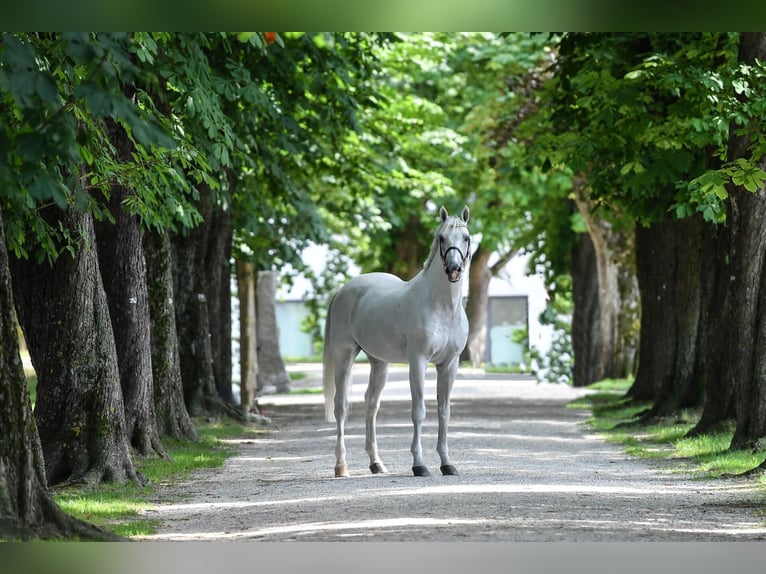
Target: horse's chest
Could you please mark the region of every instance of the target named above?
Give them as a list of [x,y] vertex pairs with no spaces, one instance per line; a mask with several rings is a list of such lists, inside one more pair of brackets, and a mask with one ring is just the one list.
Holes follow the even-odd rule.
[[421,334],[422,338],[421,343],[432,357],[447,357],[461,351],[465,344],[468,332],[467,321],[463,318],[457,316],[446,320],[428,322],[422,326]]

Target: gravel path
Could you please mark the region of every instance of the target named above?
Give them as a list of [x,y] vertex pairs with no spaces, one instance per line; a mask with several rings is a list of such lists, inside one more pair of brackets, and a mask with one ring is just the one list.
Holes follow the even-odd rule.
[[[765,496],[746,480],[722,481],[695,480],[653,462],[627,457],[619,446],[606,443],[581,423],[589,413],[564,407],[584,390],[462,371],[453,391],[450,451],[461,476],[440,476],[436,444],[435,400],[429,401],[423,444],[433,476],[419,479],[411,475],[409,402],[405,370],[393,370],[378,419],[378,444],[390,474],[370,475],[364,447],[363,393],[364,367],[358,367],[346,440],[351,477],[333,478],[335,425],[325,422],[319,395],[265,397],[261,403],[274,424],[262,438],[238,442],[238,454],[227,461],[222,469],[198,472],[189,482],[160,491],[161,502],[146,514],[162,522],[158,532],[150,540],[385,541],[741,541],[766,539]],[[426,396],[434,397],[431,372]],[[304,385],[316,384],[311,377]]]

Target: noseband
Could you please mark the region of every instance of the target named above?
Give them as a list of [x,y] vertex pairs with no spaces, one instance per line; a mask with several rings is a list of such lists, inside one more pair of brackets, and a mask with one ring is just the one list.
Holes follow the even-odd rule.
[[470,236],[468,239],[467,252],[466,250],[465,256],[458,247],[453,245],[449,247],[446,251],[442,251],[441,244],[440,240],[440,253],[443,265],[445,272],[449,272],[447,270],[446,255],[452,250],[456,250],[460,256],[461,260],[461,264],[460,268],[461,274],[465,269],[466,262],[470,255]]

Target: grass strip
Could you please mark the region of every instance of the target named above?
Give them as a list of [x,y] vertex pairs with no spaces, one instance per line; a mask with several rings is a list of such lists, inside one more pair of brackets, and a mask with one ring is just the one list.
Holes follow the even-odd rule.
[[[696,409],[684,410],[670,417],[654,419],[648,423],[639,422],[641,415],[652,406],[650,402],[632,400],[625,396],[633,381],[629,379],[610,380],[595,383],[589,387],[593,392],[569,403],[568,408],[591,410],[592,416],[584,422],[608,441],[623,445],[627,453],[641,458],[664,460],[673,468],[703,479],[722,478],[740,475],[757,467],[766,457],[766,451],[752,451],[730,450],[729,446],[735,430],[733,422],[714,433],[691,437],[686,436],[700,418],[701,411]],[[766,473],[760,472],[753,475],[754,482],[759,486],[766,488]]]
[[232,421],[207,422],[194,420],[200,439],[199,443],[166,439],[162,442],[171,458],[167,459],[134,457],[135,468],[150,481],[145,487],[135,483],[62,486],[51,489],[55,499],[64,511],[127,538],[147,536],[156,532],[160,522],[142,514],[158,502],[158,487],[173,485],[188,478],[195,470],[221,467],[225,460],[236,452],[235,447],[223,443],[222,439],[241,438],[255,438],[271,431],[262,427],[247,427]]

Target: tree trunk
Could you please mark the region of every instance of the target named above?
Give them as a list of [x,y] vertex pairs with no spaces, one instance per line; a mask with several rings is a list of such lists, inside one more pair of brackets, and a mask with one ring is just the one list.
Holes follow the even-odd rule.
[[175,306],[178,344],[185,403],[191,416],[203,416],[208,414],[209,401],[218,395],[215,387],[207,303],[205,269],[204,265],[210,214],[201,204],[198,208],[204,219],[197,227],[174,236],[172,245]]
[[702,380],[704,368],[701,362],[700,323],[706,289],[702,285],[709,278],[702,275],[702,241],[706,226],[700,215],[682,220],[667,219],[647,227],[638,227],[636,234],[637,264],[642,306],[641,321],[641,345],[636,380],[628,395],[635,399],[655,401],[646,417],[665,416],[684,408],[699,406],[703,398]]
[[724,429],[723,425],[735,417],[734,400],[734,389],[726,375],[728,369],[725,348],[727,342],[733,335],[731,330],[739,328],[730,320],[731,312],[731,301],[729,247],[732,241],[728,226],[717,226],[709,225],[703,234],[702,253],[703,270],[702,275],[703,301],[700,322],[700,338],[698,358],[700,362],[701,381],[705,396],[704,407],[699,420],[687,436],[697,436]]
[[466,304],[466,312],[469,323],[469,334],[467,344],[461,355],[460,361],[470,361],[475,368],[479,367],[487,360],[487,326],[488,318],[489,286],[492,275],[488,262],[492,253],[479,245],[472,256],[469,271],[469,292]]
[[199,226],[174,236],[172,241],[173,269],[177,336],[185,403],[191,416],[226,415],[241,419],[241,413],[223,400],[217,391],[214,372],[208,297],[208,279],[206,273],[207,251],[212,214],[212,190],[202,186],[197,208],[203,219]]
[[617,284],[619,293],[620,307],[618,319],[618,337],[614,355],[615,374],[620,378],[635,377],[637,354],[640,337],[640,296],[636,268],[635,226],[629,230],[622,230],[619,235],[619,247],[616,258],[613,262],[617,268]]
[[[404,229],[399,232],[397,239],[393,241],[396,258],[389,262],[389,267],[385,271],[398,276],[404,280],[409,280],[419,273],[428,254],[428,250],[424,250],[422,239],[425,231],[423,224],[417,215],[411,215]],[[430,242],[425,245],[430,245]]]
[[257,316],[258,365],[257,382],[257,390],[262,390],[268,385],[275,385],[277,393],[289,392],[291,388],[291,382],[281,355],[279,344],[279,331],[276,319],[276,283],[277,273],[273,271],[259,271],[257,278],[257,299],[256,304]]
[[766,245],[766,193],[763,189],[754,194],[743,189],[730,192],[731,224],[737,229],[731,255],[731,287],[735,292],[731,298],[731,306],[728,320],[739,328],[732,329],[724,351],[727,356],[727,376],[735,390],[737,425],[731,448],[750,448],[758,450],[766,447],[766,367],[763,347],[766,342],[766,289],[763,270]]
[[571,261],[572,291],[573,295],[572,344],[574,356],[573,379],[573,386],[582,388],[599,380],[597,370],[599,347],[599,299],[597,267],[595,253],[590,235],[582,232],[574,245]]
[[[150,340],[150,320],[146,279],[146,267],[142,247],[139,217],[127,213],[123,202],[130,194],[124,186],[114,185],[111,190],[108,208],[115,220],[114,225],[107,221],[97,222],[95,226],[98,245],[98,257],[115,340],[123,399],[127,432],[131,444],[138,455],[167,457],[158,432],[155,413]],[[108,122],[111,142],[116,147],[118,159],[125,162],[130,161],[133,146],[124,129],[113,122]]]
[[86,540],[121,540],[117,536],[66,514],[58,506],[47,489],[44,463],[41,446],[32,413],[28,389],[19,352],[10,274],[1,213],[0,214],[0,427],[2,431],[0,435],[0,539],[67,538],[75,537]]
[[232,329],[231,314],[231,267],[230,263],[232,243],[231,214],[229,210],[214,209],[212,214],[205,261],[207,284],[206,294],[210,324],[211,350],[214,377],[218,394],[225,401],[231,404],[235,404],[232,388],[232,370],[231,337]]
[[[736,427],[730,448],[760,450],[766,448],[766,354],[763,350],[766,343],[766,275],[764,268],[766,261],[766,187],[752,194],[743,187],[731,186],[729,190],[729,215],[733,238],[730,255],[731,267],[731,312],[728,320],[736,326],[727,342],[725,354],[730,358],[728,375],[735,385]],[[766,33],[742,33],[740,43],[739,61],[749,65],[766,60]],[[747,157],[751,140],[749,136],[731,133],[730,137],[728,159],[732,161],[741,157]],[[760,169],[766,169],[766,156],[758,161]]]
[[49,483],[76,482],[124,481],[137,479],[129,448],[114,338],[96,253],[96,242],[91,215],[49,207],[39,213],[55,228],[62,227],[74,238],[82,237],[85,245],[74,246],[74,255],[64,250],[53,265],[13,259],[11,265],[15,298],[24,335],[38,379],[35,415],[40,436]]
[[149,231],[144,234],[142,245],[147,268],[147,288],[151,325],[151,355],[155,410],[158,429],[161,435],[182,440],[198,441],[198,436],[185,406],[181,376],[176,326],[170,241],[168,234]]
[[590,374],[593,378],[592,382],[608,378],[623,378],[632,374],[632,359],[635,347],[635,337],[630,327],[635,313],[634,306],[634,249],[632,239],[632,229],[621,229],[610,222],[594,215],[591,203],[586,194],[584,178],[577,176],[573,182],[575,205],[585,221],[593,250],[598,298],[598,321],[597,338],[590,341],[597,344],[588,352],[589,360],[596,360]]
[[238,288],[240,335],[240,403],[247,412],[254,405],[257,382],[258,366],[257,353],[256,282],[255,278],[256,274],[254,264],[246,261],[237,260],[236,264]]

